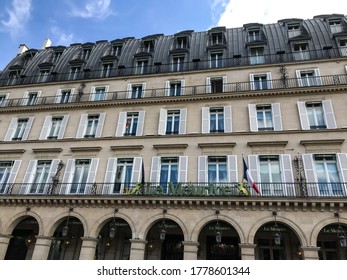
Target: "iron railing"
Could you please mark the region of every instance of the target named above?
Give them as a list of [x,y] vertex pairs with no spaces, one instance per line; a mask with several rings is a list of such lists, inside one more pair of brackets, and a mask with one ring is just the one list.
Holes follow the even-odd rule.
[[284,197],[347,197],[347,184],[343,182],[335,183],[302,182],[286,183],[257,183],[260,194],[256,193],[254,189],[249,187],[247,184],[238,182],[232,183],[178,183],[174,184],[170,183],[166,184],[152,183],[147,182],[143,184],[139,183],[113,183],[69,184],[60,183],[52,184],[27,184],[23,183],[5,184],[0,185],[0,196],[106,196],[149,196],[172,197],[228,197],[243,196]]
[[[239,82],[227,83],[214,87],[210,85],[201,85],[182,87],[179,89],[176,88],[172,93],[181,96],[185,96],[209,94],[220,93],[240,93],[252,91],[256,92],[263,91],[287,89],[343,85],[347,84],[347,74],[338,75],[318,76],[306,78],[292,78],[268,80],[262,83],[256,82]],[[169,88],[156,88],[152,89],[143,89],[134,99],[131,91],[115,91],[91,93],[77,93],[70,96],[45,96],[33,98],[28,98],[0,99],[0,108],[9,107],[46,105],[74,103],[79,102],[100,102],[116,100],[135,99],[162,97],[168,97],[172,96]]]
[[0,77],[0,86],[5,86],[31,84],[65,81],[75,81],[102,78],[129,76],[164,73],[171,73],[187,71],[194,71],[198,70],[231,68],[243,66],[248,66],[266,64],[274,64],[292,62],[296,62],[308,60],[329,59],[334,59],[347,56],[347,47],[341,47],[336,49],[330,48],[319,50],[311,50],[307,51],[286,53],[285,51],[279,51],[275,54],[251,56],[232,55],[234,56],[221,59],[218,63],[208,60],[193,59],[193,61],[183,62],[178,65],[175,63],[164,64],[157,62],[149,64],[144,67],[130,67],[122,65],[114,65],[111,70],[97,70],[83,69],[81,64],[81,70],[67,73],[60,73],[52,72],[48,74],[44,73],[36,75],[28,76],[16,72],[6,71],[7,74]]

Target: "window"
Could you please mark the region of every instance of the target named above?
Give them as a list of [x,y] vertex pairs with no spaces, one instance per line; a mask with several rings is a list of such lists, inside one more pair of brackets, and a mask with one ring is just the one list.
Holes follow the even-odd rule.
[[27,137],[32,124],[33,118],[27,118],[23,119],[12,119],[9,130],[8,131],[6,137],[5,135],[5,140],[9,138],[11,138],[8,140],[26,140]]
[[176,72],[181,71],[183,71],[184,65],[184,56],[176,56],[172,58],[172,71]]
[[46,116],[41,132],[39,139],[41,140],[50,139],[62,139],[64,135],[68,119],[68,115],[64,116]]
[[184,80],[180,80],[178,81],[168,81],[166,82],[165,93],[166,96],[179,96],[183,95],[184,87]]
[[84,50],[83,48],[82,55],[82,59],[84,60],[88,60],[90,56],[91,52],[91,48],[85,48]]
[[326,100],[322,101],[297,102],[300,118],[301,127],[303,130],[316,129],[325,129],[323,128],[331,129],[336,128],[336,123],[335,119],[332,105],[331,100]]
[[62,52],[55,52],[53,58],[52,63],[55,64],[58,62],[62,54]]
[[249,30],[248,33],[248,42],[256,41],[261,40],[261,34],[259,29],[255,29],[253,30]]
[[252,177],[257,184],[262,195],[267,196],[295,196],[294,180],[292,166],[292,162],[290,154],[281,154],[279,155],[252,155],[248,156],[248,163],[249,171]]
[[226,106],[222,107],[203,107],[202,110],[202,133],[220,132],[224,132],[227,133],[232,131],[232,115],[231,106]]
[[81,78],[81,67],[79,66],[75,67],[77,66],[72,66],[69,73],[69,80],[76,80]]
[[95,183],[96,173],[99,161],[99,158],[86,159],[81,159],[69,159],[67,162],[65,172],[62,181],[62,186],[60,190],[60,194],[91,194],[92,190],[93,183]]
[[40,83],[46,82],[48,81],[50,73],[50,70],[48,69],[43,69],[42,71],[41,69],[38,77],[38,82],[42,82]]
[[146,84],[144,83],[140,84],[128,84],[127,94],[127,98],[135,99],[139,98],[143,98],[145,93],[145,88]]
[[113,63],[106,63],[108,64],[103,64],[101,73],[101,77],[109,77],[111,73],[113,67]]
[[114,45],[112,48],[112,50],[111,55],[116,56],[120,56],[122,51],[122,45]]
[[347,40],[345,37],[344,39],[340,39],[339,41],[340,49],[339,47],[342,56],[347,56]]
[[233,183],[238,182],[237,161],[237,157],[234,155],[229,155],[225,156],[198,156],[198,182],[206,184],[207,183]]
[[44,193],[44,190],[46,186],[46,184],[49,178],[49,172],[51,164],[51,161],[43,161],[41,160],[37,162],[37,164],[36,171],[34,177],[33,182],[30,187],[29,192],[31,194],[37,194]]
[[149,53],[154,51],[154,42],[152,41],[144,41],[143,44],[143,52],[147,52]]
[[140,111],[138,112],[120,112],[119,114],[118,123],[117,127],[116,134],[117,137],[126,136],[141,136],[143,133],[144,121],[145,115],[145,111]]
[[15,182],[16,176],[18,171],[21,164],[21,160],[16,160],[14,161],[0,161],[0,194],[4,194],[8,191],[8,187]]
[[97,138],[101,137],[102,130],[105,117],[106,113],[101,113],[99,114],[82,114],[81,117],[79,127],[76,136],[76,138]]
[[223,33],[213,33],[210,35],[211,41],[211,45],[219,45],[224,44],[223,37]]
[[160,135],[181,134],[185,134],[186,132],[187,109],[173,110],[160,109],[160,114],[158,130],[158,134]]
[[306,154],[302,155],[303,162],[309,196],[342,196],[346,194],[346,189],[344,184],[347,173],[347,154],[341,153],[336,154]]
[[318,86],[322,84],[321,81],[319,69],[313,69],[311,70],[296,70],[296,75],[298,80],[298,84],[300,87],[309,86]]
[[301,35],[300,24],[289,24],[288,27],[288,37],[291,38]]
[[170,189],[169,186],[176,187],[178,183],[183,183],[187,182],[187,178],[188,156],[180,156],[178,157],[153,157],[152,160],[151,169],[150,182],[157,183],[162,189],[162,193],[169,193]]
[[210,67],[213,68],[218,68],[223,67],[223,53],[221,52],[217,52],[219,53],[211,53],[210,58]]
[[74,89],[59,89],[57,92],[55,99],[55,103],[60,103],[62,104],[71,102]]
[[167,135],[172,134],[178,134],[179,132],[180,115],[180,111],[174,110],[171,110],[167,111],[167,118],[166,129],[166,133]]
[[36,92],[25,92],[24,97],[22,104],[25,105],[29,106],[34,105],[36,105],[38,103],[38,99],[41,93],[42,92],[38,92],[34,91]]
[[248,104],[249,111],[250,131],[260,131],[273,130],[278,131],[282,130],[282,124],[280,108],[280,103],[275,103],[271,104]]
[[294,54],[293,52],[294,58],[296,60],[306,60],[310,59],[310,55],[308,45],[308,43],[304,42],[306,43],[297,43],[293,45]]
[[332,33],[338,33],[343,31],[343,28],[342,23],[340,19],[336,19],[334,20],[329,20],[329,25]]
[[136,69],[136,73],[134,74],[140,75],[148,73],[148,60],[139,60],[138,62],[137,60]]
[[264,48],[265,47],[253,47],[251,48],[250,49],[250,64],[260,64],[265,63]]
[[20,78],[20,72],[22,71],[18,70],[10,70],[9,75],[8,85],[15,85]]
[[4,107],[6,105],[6,101],[8,94],[0,94],[0,107]]
[[104,180],[106,188],[105,187],[104,193],[113,194],[123,193],[128,192],[130,188],[135,186],[136,183],[140,182],[141,175],[142,157],[135,157],[133,158],[109,158],[106,170],[105,178]]
[[207,77],[206,80],[206,93],[220,93],[225,92],[225,89],[227,81],[227,77],[225,76],[221,77]]
[[177,37],[176,40],[176,49],[186,49],[188,46],[188,42],[187,44],[188,40],[187,37]]
[[102,86],[98,87],[92,87],[92,92],[90,96],[90,100],[93,101],[101,101],[106,100],[107,94],[108,86]]
[[138,112],[134,113],[127,113],[126,120],[125,131],[123,135],[126,136],[130,136],[128,135],[135,136],[136,134],[137,128],[139,116]]
[[269,71],[268,73],[258,74],[250,74],[251,90],[262,90],[271,89],[272,87],[272,83],[271,74]]

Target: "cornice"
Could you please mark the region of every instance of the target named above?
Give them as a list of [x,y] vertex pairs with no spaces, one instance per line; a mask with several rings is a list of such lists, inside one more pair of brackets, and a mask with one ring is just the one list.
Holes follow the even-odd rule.
[[343,86],[322,86],[318,87],[293,88],[283,89],[274,89],[261,91],[229,92],[211,94],[207,93],[192,95],[185,95],[177,97],[168,97],[164,96],[158,97],[147,97],[139,99],[104,100],[99,102],[89,101],[75,103],[42,105],[10,107],[0,107],[0,113],[29,112],[60,110],[66,110],[88,108],[97,108],[125,106],[131,106],[138,105],[171,103],[184,102],[210,101],[213,100],[229,100],[250,98],[254,98],[276,96],[301,95],[325,94],[341,92],[347,92],[347,87]]
[[263,197],[259,196],[249,197],[236,196],[228,197],[182,197],[134,196],[128,196],[119,197],[115,196],[24,196],[0,196],[0,207],[26,207],[30,206],[32,209],[36,207],[57,207],[102,208],[128,208],[153,209],[157,208],[176,209],[195,209],[199,210],[212,209],[242,211],[270,211],[275,210],[279,211],[302,212],[322,212],[326,211],[331,212],[345,212],[347,207],[347,200],[345,197],[337,198],[308,198],[276,197]]

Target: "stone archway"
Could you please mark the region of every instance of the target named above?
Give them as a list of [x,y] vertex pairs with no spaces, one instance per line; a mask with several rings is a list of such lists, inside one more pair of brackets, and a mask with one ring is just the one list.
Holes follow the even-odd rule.
[[5,257],[5,260],[30,260],[32,257],[36,241],[35,236],[39,233],[39,228],[38,223],[36,219],[30,216],[26,216],[21,218],[21,220],[14,228],[11,234],[12,236],[7,249]]

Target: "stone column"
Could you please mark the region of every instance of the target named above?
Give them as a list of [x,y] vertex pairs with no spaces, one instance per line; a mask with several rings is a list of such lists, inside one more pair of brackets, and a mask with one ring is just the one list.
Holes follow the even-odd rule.
[[130,256],[130,260],[144,260],[145,254],[145,248],[148,241],[147,240],[139,239],[130,239],[131,245]]
[[81,237],[82,243],[79,259],[82,260],[94,260],[95,256],[95,253],[98,240],[97,238],[87,237]]
[[9,242],[12,237],[12,235],[4,235],[0,234],[0,260],[4,260],[8,247]]
[[306,260],[319,260],[319,257],[318,252],[320,248],[321,247],[311,246],[301,246],[301,248],[303,255],[303,259]]
[[197,256],[198,250],[199,242],[189,241],[182,241],[182,245],[184,246],[184,254],[183,259],[186,260],[197,260]]
[[34,249],[32,256],[32,260],[47,260],[48,258],[49,253],[51,245],[51,244],[54,239],[53,237],[41,236],[34,236],[36,237],[36,241]]
[[244,260],[255,260],[255,252],[256,244],[244,243],[240,244],[239,245],[239,246],[241,250],[241,259]]

